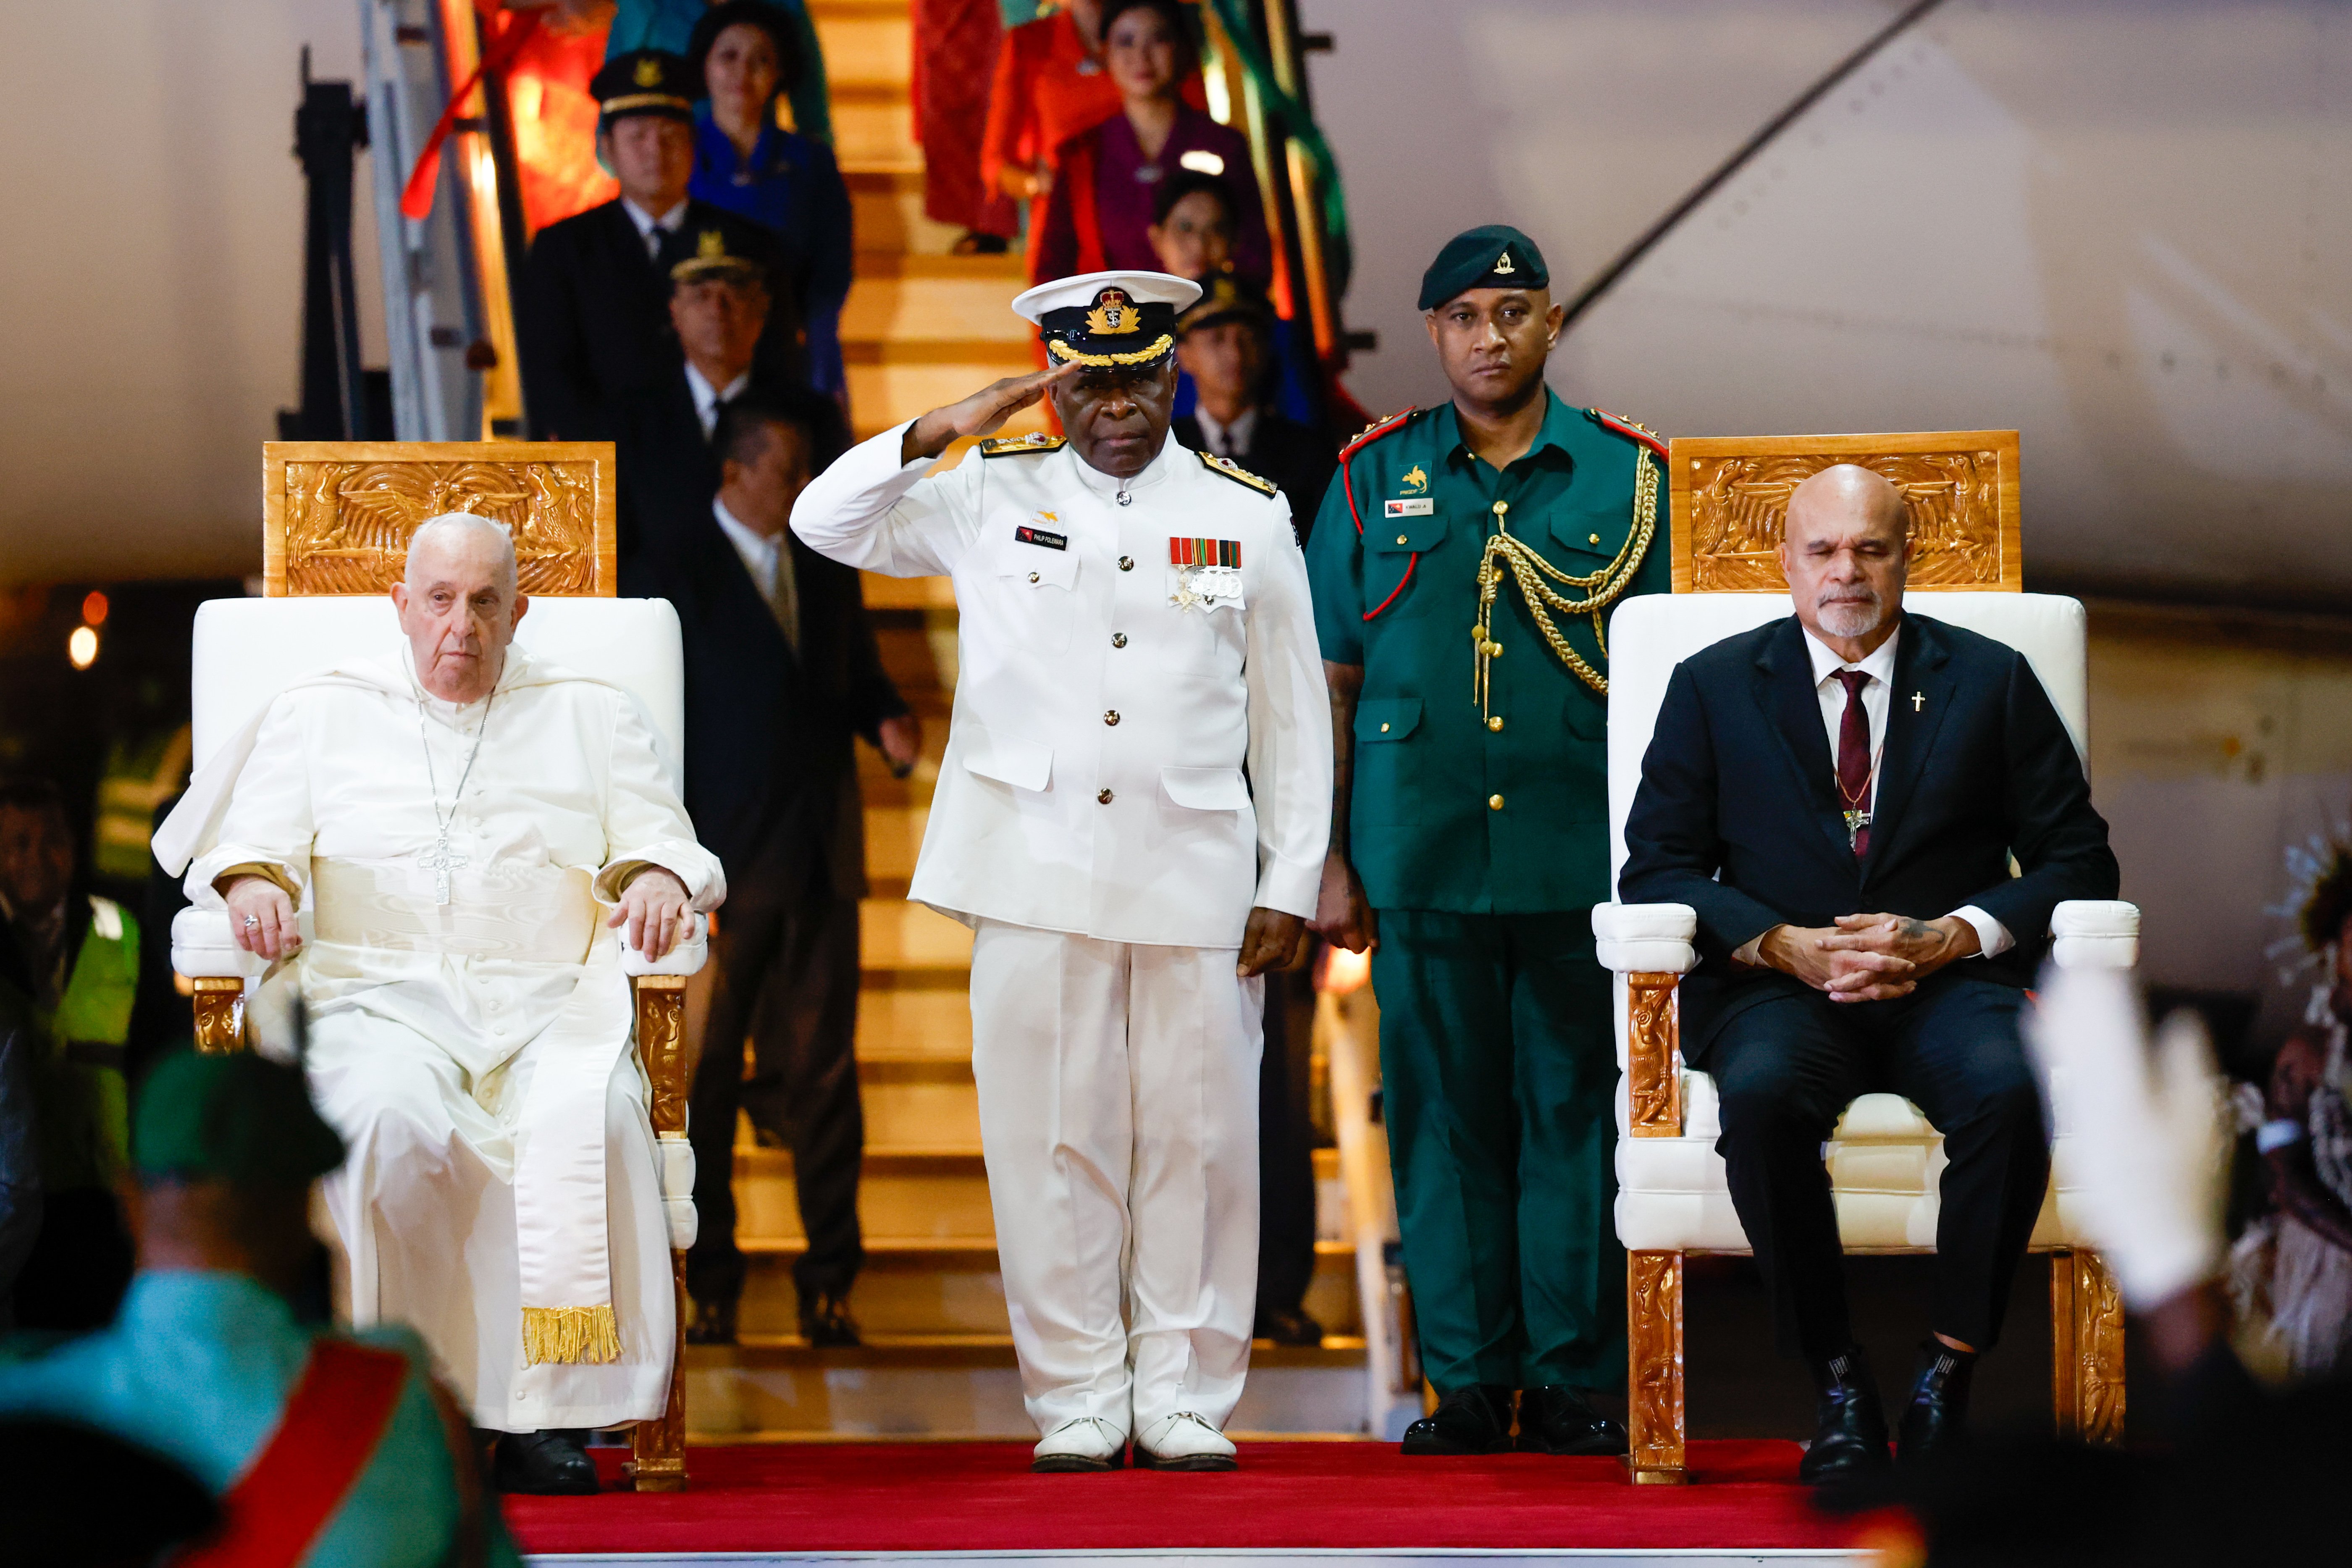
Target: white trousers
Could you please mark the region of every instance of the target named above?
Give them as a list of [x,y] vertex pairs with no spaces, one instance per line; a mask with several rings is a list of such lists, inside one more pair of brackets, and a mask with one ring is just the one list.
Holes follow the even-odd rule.
[[306,1068],[320,1114],[347,1142],[347,1162],[324,1183],[324,1195],[348,1263],[353,1325],[403,1322],[420,1332],[476,1426],[503,1431],[603,1426],[658,1416],[665,1407],[676,1331],[672,1271],[645,1082],[633,1050],[620,1053],[605,1100],[606,1230],[623,1359],[613,1364],[523,1364],[514,1194],[515,1112],[529,1087],[534,1048],[527,1045],[492,1074],[475,1079],[439,1045],[396,1021],[354,1010],[313,1018]]
[[1077,1416],[1097,1416],[1130,1434],[1166,1415],[1188,1410],[1222,1427],[1239,1398],[1247,1367],[1256,1282],[1259,1203],[1257,1117],[1264,980],[1235,975],[1236,950],[1122,944],[983,920],[978,925],[972,960],[973,1068],[1000,1260],[1028,1413],[1043,1433]]

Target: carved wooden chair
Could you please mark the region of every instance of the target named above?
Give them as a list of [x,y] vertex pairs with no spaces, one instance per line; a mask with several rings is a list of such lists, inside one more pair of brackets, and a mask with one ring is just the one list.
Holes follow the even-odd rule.
[[[2014,431],[1675,440],[1670,446],[1675,594],[1625,601],[1612,619],[1609,753],[1613,874],[1625,861],[1622,831],[1668,679],[1677,662],[1716,641],[1792,613],[1776,556],[1789,493],[1800,479],[1835,462],[1857,462],[1894,479],[1905,491],[1917,549],[1908,584],[1923,612],[2010,644],[2026,655],[2086,757],[2085,616],[2075,600],[2021,593]],[[1685,1257],[1752,1251],[1729,1198],[1712,1081],[1679,1060],[1675,984],[1695,963],[1696,913],[1686,905],[1606,905],[1593,911],[1600,961],[1615,974],[1622,1087],[1616,1224],[1628,1255],[1630,1466],[1635,1482],[1673,1483],[1686,1479],[1682,1296]],[[1933,1252],[1943,1141],[1916,1108],[1897,1095],[1872,1094],[1849,1107],[1826,1150],[1844,1248],[1850,1253]],[[2053,1395],[2059,1431],[2107,1445],[2120,1442],[2124,1410],[2122,1304],[2107,1272],[2087,1246],[2068,1189],[2053,1184],[2031,1244],[2053,1256]],[[2137,962],[2137,910],[2126,903],[2065,902],[2053,916],[2054,954],[2061,964],[2128,968]],[[2070,1086],[2061,1079],[2051,1085],[2055,1134],[2067,1138]]]
[[[421,521],[446,511],[467,510],[509,525],[517,547],[520,584],[533,603],[517,639],[535,653],[621,686],[640,700],[674,759],[683,756],[683,661],[677,616],[667,601],[615,598],[614,447],[600,443],[268,443],[264,447],[264,597],[206,603],[195,618],[192,689],[194,755],[197,766],[289,681],[347,658],[382,656],[398,634],[387,591],[402,574],[408,538]],[[688,939],[658,963],[625,950],[622,963],[635,987],[636,1046],[648,1078],[672,1247],[678,1336],[665,1415],[636,1426],[628,1471],[638,1491],[672,1491],[685,1488],[683,1373],[685,1255],[695,1236],[692,1152],[686,1138],[688,1072],[683,1028],[684,987],[707,956],[700,921]],[[194,986],[196,1048],[211,1052],[242,1048],[246,994],[265,965],[235,946],[224,911],[187,909],[173,924],[173,968]]]

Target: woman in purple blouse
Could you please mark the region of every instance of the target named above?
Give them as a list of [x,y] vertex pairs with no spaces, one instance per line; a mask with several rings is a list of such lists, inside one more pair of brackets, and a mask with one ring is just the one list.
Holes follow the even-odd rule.
[[1271,258],[1262,201],[1246,138],[1182,101],[1180,86],[1193,68],[1193,48],[1180,0],[1105,0],[1101,26],[1105,65],[1122,99],[1122,112],[1066,143],[1046,207],[1037,275],[1040,280],[1100,270],[1157,270],[1159,262],[1149,235],[1158,185],[1183,168],[1221,175],[1230,185],[1241,208],[1232,252],[1234,268],[1255,278],[1271,274]]

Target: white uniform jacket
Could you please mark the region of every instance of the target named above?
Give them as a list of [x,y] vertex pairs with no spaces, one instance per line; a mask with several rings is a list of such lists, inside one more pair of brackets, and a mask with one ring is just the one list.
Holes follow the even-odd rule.
[[[1332,770],[1329,713],[1304,565],[1285,500],[1220,471],[1172,439],[1127,486],[1085,465],[1068,446],[990,455],[976,447],[953,469],[925,479],[929,462],[899,463],[904,425],[858,445],[808,487],[793,509],[793,530],[821,554],[860,569],[898,577],[950,574],[961,615],[960,659],[950,735],[909,897],[968,922],[985,918],[1113,942],[1236,948],[1254,904],[1311,918],[1327,847]],[[1179,607],[1172,540],[1238,545],[1239,590],[1202,606]]]

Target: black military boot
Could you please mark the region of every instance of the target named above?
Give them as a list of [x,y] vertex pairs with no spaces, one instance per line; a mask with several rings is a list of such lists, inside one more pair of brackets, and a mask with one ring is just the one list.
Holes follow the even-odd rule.
[[1569,1385],[1541,1385],[1523,1391],[1519,1405],[1518,1450],[1558,1456],[1617,1456],[1628,1452],[1628,1438],[1623,1426],[1594,1410],[1579,1388]]
[[492,1484],[501,1492],[543,1495],[593,1495],[599,1491],[599,1478],[580,1433],[567,1429],[501,1434],[496,1442]]
[[1921,1345],[1922,1363],[1898,1427],[1898,1458],[1907,1469],[1948,1458],[1966,1439],[1966,1419],[1974,1367],[1979,1358],[1977,1352],[1957,1350],[1932,1337]]
[[1442,1395],[1436,1410],[1407,1426],[1400,1450],[1405,1456],[1484,1455],[1508,1451],[1512,1446],[1513,1389],[1500,1385],[1473,1384]]
[[845,1294],[820,1290],[801,1296],[798,1316],[802,1337],[814,1348],[845,1348],[859,1346],[863,1340],[847,1310]]
[[1814,1368],[1819,1394],[1817,1431],[1800,1466],[1800,1479],[1809,1485],[1837,1486],[1873,1477],[1889,1467],[1888,1433],[1879,1393],[1864,1351],[1858,1345]]

